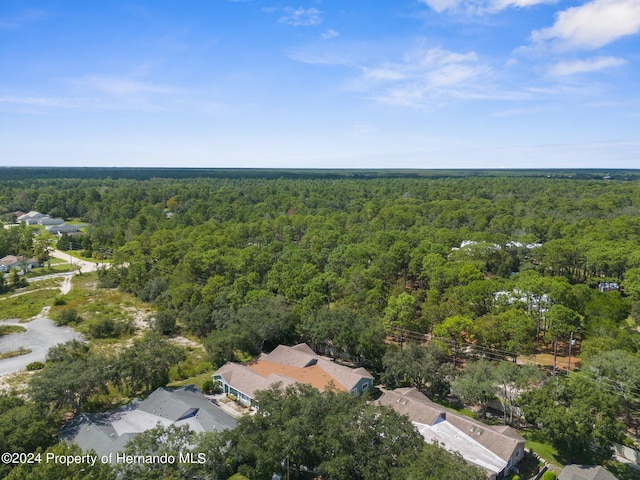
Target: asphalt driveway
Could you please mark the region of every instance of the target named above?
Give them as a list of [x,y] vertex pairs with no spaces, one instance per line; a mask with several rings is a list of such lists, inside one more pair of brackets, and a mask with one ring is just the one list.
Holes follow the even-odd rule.
[[22,323],[16,320],[8,320],[0,321],[0,325],[18,325],[26,329],[26,332],[11,334],[0,337],[0,353],[17,350],[21,347],[32,350],[31,353],[10,358],[0,360],[0,376],[23,370],[27,364],[36,361],[44,362],[49,348],[55,345],[74,339],[82,339],[81,335],[69,327],[57,327],[52,320],[42,317],[38,317],[28,323]]

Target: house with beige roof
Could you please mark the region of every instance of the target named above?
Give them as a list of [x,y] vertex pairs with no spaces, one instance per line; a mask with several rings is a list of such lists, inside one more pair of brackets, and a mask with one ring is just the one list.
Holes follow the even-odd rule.
[[249,406],[255,398],[255,392],[269,388],[273,384],[280,382],[283,387],[296,383],[302,383],[310,385],[321,391],[331,388],[359,395],[373,388],[373,377],[363,368],[350,368],[318,355],[307,345],[303,343],[292,347],[281,345],[268,354],[262,354],[254,361],[244,364],[228,362],[214,373],[213,380],[219,384],[224,393],[236,396],[240,402]]
[[25,269],[27,270],[31,270],[31,268],[39,267],[41,265],[37,259],[33,258],[20,257],[12,255],[8,255],[0,259],[0,272],[8,272],[12,269],[16,269],[21,270]]
[[434,403],[415,388],[400,388],[386,393],[378,400],[379,404],[391,407],[399,414],[408,416],[411,421],[427,442],[437,442],[448,450],[460,453],[465,461],[483,469],[491,480],[505,478],[511,468],[523,459],[525,440],[516,430],[508,426],[491,426]]

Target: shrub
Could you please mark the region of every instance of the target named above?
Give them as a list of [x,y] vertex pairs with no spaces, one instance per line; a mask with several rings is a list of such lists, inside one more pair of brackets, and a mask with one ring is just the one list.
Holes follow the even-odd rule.
[[72,323],[76,324],[81,322],[82,318],[75,309],[65,309],[58,314],[54,319],[55,323],[59,326],[63,326]]
[[202,392],[206,394],[217,394],[222,392],[222,390],[219,384],[218,383],[211,380],[206,380],[202,385]]
[[552,471],[549,470],[545,472],[542,477],[542,480],[555,480],[557,477],[556,473]]
[[146,302],[152,302],[164,292],[168,289],[169,284],[164,278],[160,277],[154,277],[147,282],[144,286],[139,293],[140,299]]
[[26,367],[26,370],[29,371],[34,371],[41,370],[45,365],[44,363],[39,361],[29,363]]
[[65,299],[60,297],[56,297],[54,300],[54,305],[57,306],[61,306],[66,305],[66,301]]
[[169,335],[174,333],[176,329],[176,314],[172,311],[164,310],[156,313],[155,318],[153,325],[154,330],[164,335]]
[[132,322],[128,320],[117,321],[110,318],[99,318],[97,319],[93,319],[87,323],[87,335],[92,338],[98,339],[113,338],[117,338],[121,336],[134,333],[135,329]]

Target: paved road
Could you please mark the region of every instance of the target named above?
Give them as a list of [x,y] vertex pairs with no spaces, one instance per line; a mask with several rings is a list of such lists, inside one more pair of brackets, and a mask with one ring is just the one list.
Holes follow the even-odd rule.
[[11,334],[0,337],[0,352],[4,352],[16,350],[22,347],[33,350],[31,353],[10,358],[0,360],[0,376],[19,371],[24,370],[27,364],[36,361],[44,362],[49,348],[55,345],[74,339],[82,339],[82,335],[68,327],[57,327],[52,320],[42,317],[38,317],[27,323],[21,323],[16,320],[8,320],[0,321],[0,325],[18,325],[28,330],[26,332]]
[[69,253],[58,250],[52,250],[50,253],[52,257],[56,258],[70,262],[74,265],[81,267],[81,272],[84,273],[90,272],[97,271],[100,263],[94,262],[90,262],[86,261],[70,256]]

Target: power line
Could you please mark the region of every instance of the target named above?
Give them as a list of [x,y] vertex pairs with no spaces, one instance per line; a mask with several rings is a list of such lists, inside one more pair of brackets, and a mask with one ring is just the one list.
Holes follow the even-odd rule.
[[[523,354],[497,349],[487,346],[458,341],[445,337],[432,336],[394,326],[392,332],[396,332],[395,337],[397,338],[397,331],[408,341],[413,341],[418,344],[425,343],[429,343],[435,340],[451,346],[477,350],[484,356],[496,361],[507,361],[511,362],[514,356],[518,357],[527,356]],[[566,373],[576,373],[587,377],[597,382],[605,385],[612,392],[619,395],[625,395],[626,392],[636,397],[640,397],[640,387],[629,387],[628,383],[618,381],[605,376],[601,376],[592,371],[574,367],[574,369]],[[622,385],[626,386],[626,390],[621,390]],[[452,358],[451,354],[446,356]],[[540,366],[541,364],[535,363]]]

